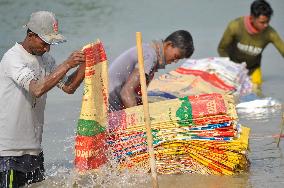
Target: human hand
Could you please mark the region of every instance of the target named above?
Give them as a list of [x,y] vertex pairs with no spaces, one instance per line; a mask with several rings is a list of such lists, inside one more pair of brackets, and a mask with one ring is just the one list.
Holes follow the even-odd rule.
[[68,58],[65,62],[69,67],[70,69],[75,67],[81,64],[85,63],[85,56],[84,52],[80,51],[74,51]]

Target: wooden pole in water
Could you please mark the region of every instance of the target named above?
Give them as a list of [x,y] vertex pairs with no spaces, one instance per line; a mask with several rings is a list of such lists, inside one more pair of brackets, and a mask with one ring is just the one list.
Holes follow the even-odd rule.
[[280,142],[282,134],[283,134],[284,120],[284,112],[282,115],[282,122],[280,130],[280,132],[277,142],[277,147],[279,147]]
[[142,96],[144,115],[145,122],[146,128],[147,140],[148,148],[150,159],[150,163],[152,178],[152,182],[153,188],[158,188],[158,182],[156,169],[156,165],[154,152],[153,143],[153,139],[151,131],[151,125],[149,111],[148,101],[146,85],[146,81],[144,69],[143,51],[142,46],[142,39],[141,32],[136,32],[136,38],[137,48],[138,60],[139,68],[140,80]]

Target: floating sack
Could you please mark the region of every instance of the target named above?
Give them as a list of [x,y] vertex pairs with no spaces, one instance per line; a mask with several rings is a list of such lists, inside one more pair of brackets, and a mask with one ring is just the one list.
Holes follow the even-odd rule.
[[280,101],[271,97],[259,98],[256,94],[252,93],[252,94],[247,95],[240,98],[240,103],[236,105],[236,107],[238,114],[247,119],[252,119],[263,120],[268,119],[274,116],[277,116],[282,113],[283,106],[282,105]]
[[108,79],[107,75],[108,71],[107,65],[108,67],[107,58],[102,44],[99,40],[95,43],[87,44],[83,49],[86,57],[86,65],[84,87],[84,91],[82,101],[82,105],[80,117],[78,121],[77,128],[77,132],[75,148],[75,165],[77,169],[82,170],[95,169],[106,163],[107,159],[106,155],[104,151],[107,149],[105,132],[107,123],[108,99]]

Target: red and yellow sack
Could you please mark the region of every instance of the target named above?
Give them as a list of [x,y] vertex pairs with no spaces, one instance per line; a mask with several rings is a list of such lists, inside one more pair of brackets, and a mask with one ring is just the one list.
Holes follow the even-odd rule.
[[106,152],[107,148],[106,139],[107,113],[108,109],[108,66],[106,54],[102,44],[99,40],[95,43],[87,44],[83,49],[86,57],[86,64],[84,86],[84,91],[82,100],[82,104],[80,117],[78,121],[77,128],[77,132],[75,148],[75,167],[81,171],[83,170],[96,169],[107,162]]

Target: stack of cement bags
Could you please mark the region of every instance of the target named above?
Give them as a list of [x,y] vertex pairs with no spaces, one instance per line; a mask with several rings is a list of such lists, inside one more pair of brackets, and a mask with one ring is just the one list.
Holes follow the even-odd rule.
[[[158,173],[163,174],[191,173],[202,174],[213,174],[232,175],[247,170],[249,164],[246,154],[248,146],[249,129],[238,124],[238,118],[235,109],[235,104],[232,96],[213,93],[211,94],[205,94],[189,96],[183,98],[161,101],[149,104],[154,149]],[[143,106],[138,106],[115,112],[109,113],[108,142],[114,157],[118,162],[121,169],[143,170],[146,172],[150,171],[145,128]]]

